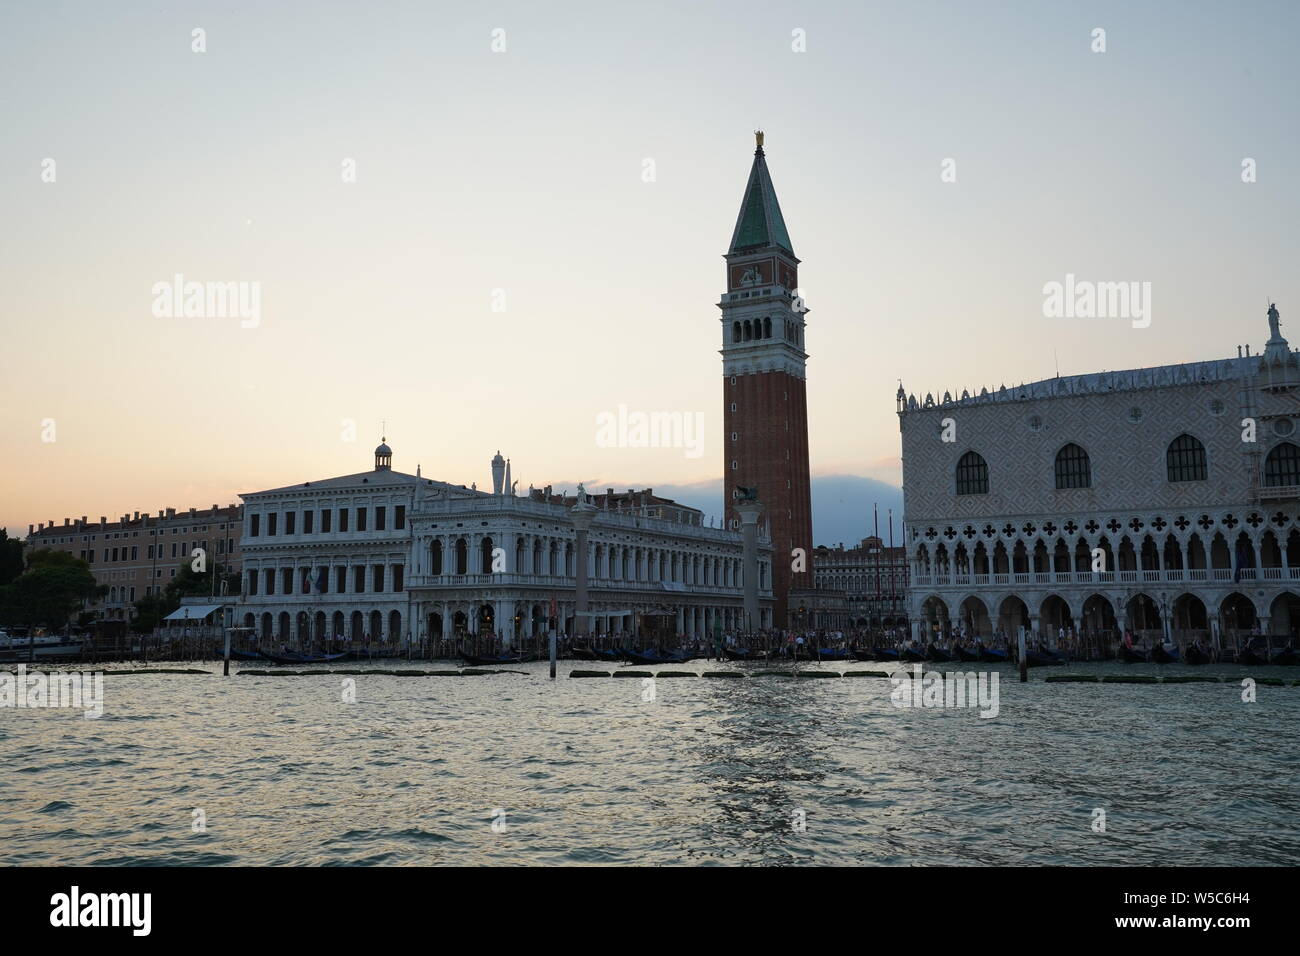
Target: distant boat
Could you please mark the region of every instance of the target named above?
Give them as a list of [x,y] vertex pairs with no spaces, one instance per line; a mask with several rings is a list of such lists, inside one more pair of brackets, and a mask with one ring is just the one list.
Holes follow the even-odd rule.
[[883,647],[874,647],[870,658],[863,656],[858,658],[861,660],[873,659],[879,662],[899,662],[901,659],[900,652],[897,648]]
[[739,661],[745,661],[764,660],[768,658],[766,652],[750,648],[733,648],[724,646],[723,653],[728,660]]
[[1059,665],[1065,663],[1065,656],[1061,653],[1044,649],[1026,651],[1026,659],[1027,665],[1031,667]]
[[1187,646],[1184,652],[1184,663],[1191,665],[1202,665],[1210,662],[1210,655],[1203,650],[1196,644],[1192,644]]
[[1171,651],[1167,650],[1161,645],[1157,645],[1152,648],[1151,655],[1151,660],[1156,663],[1162,664],[1175,663],[1179,662],[1180,656],[1176,648]]
[[1268,663],[1264,656],[1246,647],[1236,654],[1236,663],[1250,665],[1260,665]]
[[345,659],[349,661],[362,661],[398,658],[403,656],[404,652],[398,648],[387,648],[378,650],[356,650],[345,652]]
[[1271,661],[1272,664],[1277,665],[1292,666],[1300,664],[1300,651],[1291,646],[1284,648],[1274,655]]
[[574,659],[588,661],[594,661],[599,659],[594,650],[589,647],[582,646],[575,644],[571,646],[570,651]]
[[822,648],[815,651],[816,658],[824,661],[839,660],[846,660],[850,659],[850,652],[844,648]]
[[1125,644],[1120,644],[1120,659],[1127,663],[1144,663],[1148,662],[1148,657],[1146,652],[1140,651],[1129,647]]
[[979,660],[988,663],[1006,663],[1008,659],[1006,651],[987,647],[981,646],[979,650]]
[[290,651],[277,654],[273,654],[265,652],[258,652],[261,658],[277,664],[290,665],[295,665],[321,663],[326,663],[340,660],[346,657],[346,653],[324,654],[307,654]]
[[915,663],[924,662],[926,658],[925,653],[910,649],[902,649],[899,655],[899,659],[904,662]]
[[[261,660],[262,656],[259,652],[253,651],[247,651],[230,648],[229,655],[231,660],[240,660],[244,661],[257,660]],[[225,658],[225,650],[223,646],[218,646],[216,650],[216,657],[219,661]]]
[[964,662],[975,662],[981,659],[980,653],[978,649],[969,649],[959,646],[954,646],[953,651],[957,660]]
[[932,644],[927,650],[926,659],[933,662],[950,662],[954,660],[953,655]]
[[624,651],[624,656],[632,663],[652,665],[674,663],[684,663],[692,658],[686,650],[663,654],[653,651],[636,651],[628,649]]
[[620,649],[611,649],[591,648],[590,651],[594,656],[590,659],[609,662],[617,662],[622,660],[624,656],[624,652]]
[[487,656],[473,655],[464,652],[460,655],[468,666],[489,666],[524,663],[532,659],[531,656],[519,655],[497,655]]

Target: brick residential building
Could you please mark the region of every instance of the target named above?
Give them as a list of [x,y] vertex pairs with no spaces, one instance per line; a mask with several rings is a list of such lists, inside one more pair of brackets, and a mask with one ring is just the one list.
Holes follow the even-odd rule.
[[146,595],[161,590],[191,556],[194,548],[204,548],[210,565],[217,562],[235,573],[241,570],[240,539],[242,505],[220,507],[214,504],[210,509],[181,511],[169,507],[153,515],[134,512],[111,522],[103,515],[98,522],[89,522],[86,516],[28,526],[27,547],[65,551],[87,561],[98,583],[110,589],[103,600],[87,607],[102,619],[128,621],[133,617],[133,603]]

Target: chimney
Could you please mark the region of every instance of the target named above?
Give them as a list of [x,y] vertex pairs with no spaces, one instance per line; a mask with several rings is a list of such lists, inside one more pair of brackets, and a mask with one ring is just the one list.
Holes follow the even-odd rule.
[[44,523],[39,523],[37,528],[38,532],[38,533],[42,533],[44,530]]
[[133,513],[133,518],[132,520],[138,521],[140,517],[140,513],[138,510]]
[[29,538],[33,533],[34,527],[31,523],[28,526],[28,534]]
[[189,517],[194,518],[196,514],[196,510],[193,506],[189,510]]
[[64,521],[63,523],[65,527],[69,527],[71,519],[65,517]]
[[217,504],[213,503],[211,507],[211,510],[214,516],[218,511],[218,507]]
[[171,518],[175,517],[176,513],[176,509],[172,508],[166,508],[166,517]]
[[106,524],[106,516],[101,516],[99,522],[102,529]]

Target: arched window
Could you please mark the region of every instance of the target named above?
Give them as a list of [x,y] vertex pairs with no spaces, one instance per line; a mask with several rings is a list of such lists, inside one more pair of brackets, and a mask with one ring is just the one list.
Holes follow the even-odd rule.
[[733,324],[733,343],[739,343],[742,339],[742,328],[739,321],[735,321]]
[[956,471],[956,491],[957,495],[978,494],[988,493],[988,474],[986,461],[979,454],[973,451],[968,451],[959,460]]
[[1090,461],[1086,451],[1076,444],[1070,443],[1061,448],[1056,455],[1055,464],[1055,485],[1057,489],[1066,489],[1087,488],[1091,487]]
[[1264,484],[1271,487],[1300,485],[1300,448],[1289,442],[1283,442],[1274,447],[1268,454],[1265,461]]
[[771,328],[771,318],[766,316],[763,320],[763,338],[771,338],[772,333]]
[[744,341],[750,341],[753,336],[751,320],[745,320],[744,325]]
[[1206,480],[1207,473],[1205,447],[1199,440],[1188,434],[1181,434],[1169,446],[1167,452],[1167,477],[1169,482],[1196,481]]

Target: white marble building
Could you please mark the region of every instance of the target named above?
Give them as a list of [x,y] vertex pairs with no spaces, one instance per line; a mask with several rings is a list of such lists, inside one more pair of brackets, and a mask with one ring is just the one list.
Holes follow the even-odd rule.
[[911,577],[911,616],[917,636],[929,625],[961,622],[982,635],[998,629],[1011,636],[1020,625],[1055,635],[1062,626],[1100,630],[1134,630],[1231,642],[1257,626],[1267,633],[1290,636],[1300,624],[1300,457],[1295,423],[1300,419],[1300,361],[1280,334],[1277,310],[1270,309],[1270,338],[1262,355],[1238,348],[1238,357],[1154,368],[1060,377],[995,391],[917,399],[899,389],[907,545]]
[[[544,634],[553,613],[563,634],[574,633],[576,532],[569,512],[577,497],[530,490],[527,497],[513,495],[508,466],[498,453],[492,464],[492,493],[392,470],[392,449],[379,445],[373,471],[241,495],[244,502],[243,546],[244,586],[237,618],[261,636],[295,644],[323,638],[410,643],[462,634],[494,633],[507,639]],[[702,526],[700,512],[644,491],[619,494],[588,495],[599,510],[588,534],[589,604],[594,632],[641,630],[694,636],[742,626],[742,538],[740,532]],[[759,549],[761,626],[771,626],[771,544],[762,540]]]

